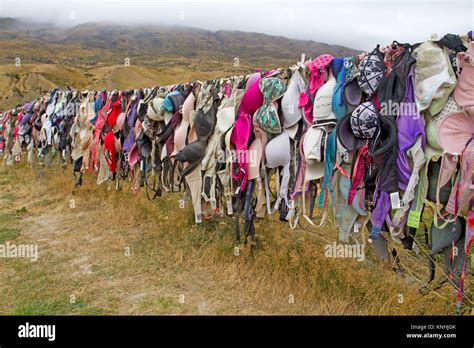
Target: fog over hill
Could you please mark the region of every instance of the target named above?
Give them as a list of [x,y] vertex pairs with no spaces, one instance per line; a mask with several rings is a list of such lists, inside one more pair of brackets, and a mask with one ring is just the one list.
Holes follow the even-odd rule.
[[[80,46],[87,49],[107,50],[114,53],[117,59],[127,56],[141,56],[154,55],[162,57],[167,56],[196,57],[201,55],[222,58],[227,57],[243,59],[254,61],[273,59],[279,59],[298,60],[300,53],[305,53],[308,57],[324,53],[328,53],[338,56],[354,54],[355,50],[341,46],[307,40],[298,40],[258,33],[220,30],[216,32],[177,25],[170,26],[146,25],[119,25],[111,23],[84,23],[70,28],[44,23],[38,23],[9,18],[0,18],[0,41],[18,41],[20,47],[38,42],[48,45],[63,45],[65,51],[72,46]],[[57,63],[78,63],[74,61],[69,62],[63,56],[55,57],[50,58]],[[16,54],[14,50],[5,53],[10,56]],[[38,57],[31,55],[28,59],[33,61]],[[84,61],[93,65],[93,61],[89,62]]]
[[309,58],[324,53],[340,56],[352,55],[359,52],[350,48],[312,41],[298,40],[258,33],[220,30],[212,31],[176,25],[120,25],[109,22],[95,23],[91,22],[68,27],[45,22],[41,23],[26,19],[0,18],[0,106],[6,107],[41,94],[55,86],[71,86],[75,88],[134,88],[188,81],[192,79],[206,79],[251,72],[258,68],[267,69],[290,66],[300,59],[302,52]]

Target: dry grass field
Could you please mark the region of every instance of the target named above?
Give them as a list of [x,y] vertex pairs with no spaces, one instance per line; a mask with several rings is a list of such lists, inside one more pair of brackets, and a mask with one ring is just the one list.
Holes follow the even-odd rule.
[[[322,238],[301,230],[291,230],[275,216],[256,222],[257,246],[241,246],[238,257],[234,252],[233,221],[225,217],[218,217],[201,225],[195,225],[192,207],[177,208],[182,194],[167,194],[154,201],[148,201],[143,191],[132,195],[127,182],[121,191],[109,190],[106,184],[97,187],[94,173],[88,174],[82,187],[74,190],[71,169],[28,167],[22,163],[15,166],[0,169],[0,243],[38,244],[40,258],[35,262],[25,259],[0,259],[0,313],[23,315],[94,315],[109,314],[136,315],[159,314],[197,314],[244,315],[250,314],[323,315],[449,315],[454,313],[456,291],[447,284],[436,290],[420,292],[420,285],[408,276],[402,276],[392,271],[391,266],[378,261],[369,249],[365,262],[348,259],[328,258],[324,256],[324,244],[337,238],[334,228],[321,228],[318,232]],[[468,297],[463,313],[470,314]],[[420,259],[418,267],[427,263]]]

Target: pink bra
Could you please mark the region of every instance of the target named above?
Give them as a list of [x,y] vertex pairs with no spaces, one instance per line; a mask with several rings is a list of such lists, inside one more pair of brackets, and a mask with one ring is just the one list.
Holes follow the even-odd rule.
[[193,93],[190,93],[186,99],[183,104],[182,109],[183,116],[181,122],[175,131],[174,138],[174,150],[171,156],[175,156],[178,153],[185,147],[186,143],[186,139],[189,126],[190,113],[194,108],[196,98]]

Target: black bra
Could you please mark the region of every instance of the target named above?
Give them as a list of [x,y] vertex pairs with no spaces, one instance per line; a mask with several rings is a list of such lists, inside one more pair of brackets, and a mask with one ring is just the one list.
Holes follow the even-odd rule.
[[220,102],[220,98],[218,97],[217,93],[214,93],[213,98],[213,103],[210,109],[205,113],[204,113],[202,109],[199,109],[196,114],[194,124],[195,129],[198,139],[205,143],[206,143],[209,137],[213,134],[214,130],[217,120],[216,116],[219,102]]
[[197,140],[185,146],[175,157],[176,160],[182,162],[188,162],[187,166],[184,170],[181,177],[181,181],[197,167],[204,157],[205,153],[205,145],[201,140]]
[[181,177],[181,181],[190,173],[195,169],[205,156],[205,150],[208,138],[213,134],[216,123],[216,117],[218,106],[220,99],[217,92],[217,87],[213,94],[213,103],[210,109],[205,114],[200,108],[197,112],[194,123],[194,126],[198,139],[192,143],[186,145],[175,157],[175,159],[181,162],[188,162],[188,166],[184,170]]

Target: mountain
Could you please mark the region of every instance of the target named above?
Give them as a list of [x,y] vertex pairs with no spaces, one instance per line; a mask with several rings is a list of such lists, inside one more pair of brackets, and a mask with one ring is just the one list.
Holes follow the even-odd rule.
[[191,79],[205,79],[252,72],[257,68],[267,69],[290,66],[300,59],[301,53],[305,53],[307,58],[327,53],[337,56],[354,55],[357,51],[346,47],[305,40],[296,40],[280,36],[275,36],[258,33],[220,30],[215,32],[182,26],[136,25],[120,25],[112,23],[86,23],[67,28],[48,23],[37,23],[20,19],[0,18],[0,106],[18,102],[31,93],[42,93],[53,85],[63,86],[68,85],[78,88],[131,88],[162,83],[182,82]]
[[[346,47],[305,40],[298,40],[258,33],[222,30],[215,32],[182,26],[145,26],[119,25],[111,23],[87,23],[68,28],[59,27],[51,24],[43,24],[9,18],[0,18],[0,41],[5,42],[14,41],[18,43],[17,49],[10,49],[9,54],[21,53],[23,49],[30,47],[34,50],[40,44],[44,51],[48,48],[53,49],[49,56],[54,63],[95,65],[103,63],[103,53],[110,53],[105,56],[120,64],[124,57],[146,57],[150,58],[173,57],[196,58],[202,57],[233,58],[237,57],[241,60],[258,63],[279,60],[286,60],[293,62],[299,59],[301,53],[305,53],[307,57],[314,56],[324,53],[329,53],[335,56],[353,55],[356,51]],[[83,59],[59,52],[59,46],[65,51],[73,49],[86,49],[92,52]],[[44,63],[44,55],[48,56],[48,52],[37,52],[40,56],[32,55],[25,57],[28,61]],[[153,59],[147,59],[142,65],[153,65]]]

